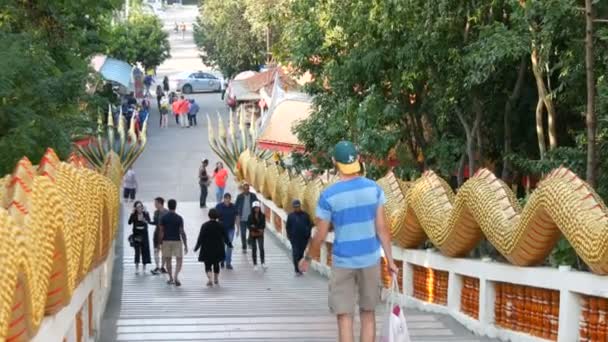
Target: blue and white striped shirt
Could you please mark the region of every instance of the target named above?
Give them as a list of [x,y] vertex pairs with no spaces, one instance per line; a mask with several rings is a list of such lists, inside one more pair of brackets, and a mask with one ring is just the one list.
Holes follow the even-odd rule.
[[333,259],[334,267],[351,269],[364,268],[378,264],[381,255],[380,250],[381,244],[376,233],[375,220],[378,207],[385,204],[386,200],[383,190],[373,181],[364,177],[358,177],[349,180],[337,182],[324,190],[320,196],[316,210],[316,215],[319,219],[333,223],[334,228]]

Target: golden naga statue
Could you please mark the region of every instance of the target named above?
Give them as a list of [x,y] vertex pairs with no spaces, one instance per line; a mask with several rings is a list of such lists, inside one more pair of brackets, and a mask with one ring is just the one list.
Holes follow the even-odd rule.
[[119,188],[123,169],[118,156],[113,152],[105,155],[104,172],[108,177],[84,167],[82,161],[77,158],[71,158],[71,163],[61,162],[52,150],[48,150],[36,168],[24,157],[17,165],[13,173],[0,179],[0,267],[4,271],[0,272],[0,340],[29,340],[34,336],[44,316],[55,313],[69,303],[74,290],[90,271],[102,263],[108,254],[118,225],[119,201]]
[[[489,170],[480,170],[454,194],[449,185],[432,171],[425,172],[422,177],[413,182],[404,182],[390,173],[376,182],[384,189],[387,197],[387,214],[394,243],[403,248],[417,248],[428,239],[445,255],[451,257],[462,257],[474,249],[484,236],[510,263],[520,266],[536,265],[543,262],[562,235],[568,240],[578,254],[595,274],[608,274],[608,211],[603,201],[590,186],[568,169],[560,168],[547,175],[530,197],[523,210],[510,188]],[[273,190],[272,199],[276,205],[289,211],[292,198],[303,198],[303,208],[312,216],[321,191],[331,183],[316,179],[307,182],[300,176],[290,176],[287,171],[275,172],[264,172],[256,167],[261,161],[253,156],[243,154],[240,159],[242,170],[250,170],[243,175],[251,184],[261,184]]]

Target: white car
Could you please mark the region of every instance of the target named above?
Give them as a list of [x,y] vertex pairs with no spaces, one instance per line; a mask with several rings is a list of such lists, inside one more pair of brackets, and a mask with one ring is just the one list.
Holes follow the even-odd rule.
[[222,89],[223,79],[219,78],[211,73],[199,71],[186,71],[170,76],[169,77],[169,83],[171,90],[182,92],[188,94],[195,92],[220,92]]

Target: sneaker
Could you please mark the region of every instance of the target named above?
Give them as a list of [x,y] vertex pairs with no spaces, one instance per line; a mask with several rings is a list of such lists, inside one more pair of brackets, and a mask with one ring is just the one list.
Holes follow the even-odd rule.
[[262,268],[263,270],[267,270],[268,266],[267,268],[266,264],[262,264]]
[[160,273],[160,269],[158,268],[153,269],[155,270],[151,270],[151,274],[155,275],[159,275]]
[[213,287],[213,282],[212,281],[208,281],[206,284],[207,287]]
[[233,266],[229,264],[230,265],[228,265],[225,267],[229,270],[233,270]]
[[255,264],[253,269],[254,271],[258,271],[259,269],[260,268],[256,265]]

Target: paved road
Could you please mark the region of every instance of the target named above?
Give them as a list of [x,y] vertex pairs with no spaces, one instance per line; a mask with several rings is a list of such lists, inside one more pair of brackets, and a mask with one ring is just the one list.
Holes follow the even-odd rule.
[[[184,286],[178,288],[167,285],[164,277],[147,274],[135,274],[132,249],[123,242],[130,231],[123,214],[123,229],[118,235],[112,292],[101,331],[101,341],[303,341],[311,342],[336,340],[335,318],[329,315],[327,307],[327,284],[325,279],[315,274],[309,274],[302,278],[294,278],[288,254],[270,234],[266,239],[268,271],[254,273],[248,254],[236,253],[234,261],[235,270],[222,272],[220,288],[205,288],[202,266],[191,251],[186,257],[181,279]],[[202,158],[217,160],[209,148],[206,137],[206,120],[199,119],[199,126],[187,129],[178,128],[173,121],[168,129],[160,130],[154,123],[159,113],[152,111],[148,147],[135,166],[140,186],[137,197],[145,202],[148,208],[152,209],[152,199],[157,196],[178,199],[178,212],[183,215],[191,248],[201,223],[206,219],[207,211],[198,208],[197,168]],[[407,316],[412,341],[483,341],[471,334],[449,317],[408,310]],[[186,69],[209,70],[199,61],[191,35],[182,40],[180,35],[171,34],[172,58],[159,69],[160,76]],[[195,98],[202,104],[202,111],[227,113],[219,94],[196,94]],[[191,23],[197,13],[194,7],[169,10],[164,18],[167,27],[172,27],[174,21]],[[231,181],[227,190],[233,192],[236,185]],[[130,212],[131,208],[124,206],[123,213]],[[237,250],[241,242],[236,242]]]

